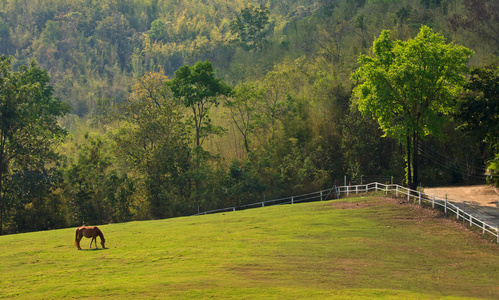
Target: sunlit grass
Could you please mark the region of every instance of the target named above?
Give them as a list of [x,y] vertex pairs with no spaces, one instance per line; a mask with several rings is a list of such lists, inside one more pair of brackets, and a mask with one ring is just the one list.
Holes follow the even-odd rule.
[[78,251],[74,245],[74,229],[57,230],[0,237],[0,298],[42,299],[53,298],[184,298],[290,298],[294,299],[327,298],[393,298],[425,299],[469,297],[499,299],[499,247],[484,240],[454,223],[427,210],[390,200],[375,198],[358,198],[348,200],[277,206],[222,214],[100,226],[106,237],[106,250],[88,250],[90,239],[81,240],[83,250]]

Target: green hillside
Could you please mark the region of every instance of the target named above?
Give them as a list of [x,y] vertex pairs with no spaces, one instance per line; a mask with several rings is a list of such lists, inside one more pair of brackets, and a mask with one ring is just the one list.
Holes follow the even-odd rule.
[[153,221],[134,222],[101,226],[106,238],[106,249],[88,250],[89,238],[82,241],[83,250],[79,251],[73,246],[74,229],[66,229],[4,236],[0,236],[0,298],[31,299],[91,298],[96,299],[177,298],[286,299],[340,298],[371,299],[376,298],[401,299],[497,299],[499,295],[499,248],[435,213],[394,199],[372,198],[357,198],[353,199],[270,207],[220,214]]

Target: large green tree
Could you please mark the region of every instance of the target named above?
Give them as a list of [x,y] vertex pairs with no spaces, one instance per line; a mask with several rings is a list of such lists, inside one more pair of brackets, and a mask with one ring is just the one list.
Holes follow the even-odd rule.
[[220,78],[216,77],[212,63],[207,60],[204,62],[198,62],[192,67],[185,65],[175,72],[175,76],[168,84],[172,92],[174,97],[178,99],[183,105],[192,111],[191,120],[194,126],[195,134],[195,147],[200,148],[204,139],[210,134],[218,132],[221,129],[213,125],[209,116],[209,111],[211,107],[219,105],[219,97],[229,95],[233,89],[230,86],[225,84]]
[[393,40],[390,36],[390,31],[384,29],[379,38],[374,40],[372,50],[373,56],[361,55],[358,60],[360,67],[352,73],[352,78],[359,83],[354,90],[358,107],[361,113],[365,115],[371,114],[378,122],[385,135],[393,136],[406,146],[406,153],[407,169],[406,174],[408,184],[415,188],[418,181],[418,141],[421,137],[439,134],[441,129],[442,116],[450,113],[455,106],[454,98],[460,90],[465,82],[463,73],[467,72],[466,64],[473,52],[465,47],[453,44],[445,44],[445,38],[428,27],[424,25],[416,37],[407,41]]
[[28,166],[32,169],[43,169],[48,157],[54,157],[53,147],[57,140],[66,134],[59,125],[56,119],[69,111],[69,105],[59,101],[52,96],[53,88],[49,85],[50,79],[46,70],[42,70],[34,60],[27,66],[23,65],[16,71],[11,70],[13,57],[2,56],[0,58],[0,234],[3,233],[3,222],[6,194],[8,193],[6,181],[11,177],[13,170],[24,169]]

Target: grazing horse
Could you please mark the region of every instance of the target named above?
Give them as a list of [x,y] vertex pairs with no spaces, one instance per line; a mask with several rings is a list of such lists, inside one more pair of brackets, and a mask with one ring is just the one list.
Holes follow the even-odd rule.
[[83,226],[76,228],[76,233],[75,240],[74,244],[77,246],[78,250],[81,250],[80,243],[81,239],[84,237],[88,238],[92,238],[90,245],[90,248],[92,248],[92,244],[95,240],[95,246],[97,250],[96,236],[100,236],[102,248],[105,248],[105,240],[104,236],[102,232],[97,226],[87,227],[84,224]]

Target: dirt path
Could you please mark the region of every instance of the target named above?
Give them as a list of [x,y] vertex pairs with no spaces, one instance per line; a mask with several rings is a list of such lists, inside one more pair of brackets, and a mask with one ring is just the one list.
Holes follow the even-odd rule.
[[430,188],[425,188],[423,193],[445,199],[447,196],[447,199],[474,216],[492,226],[498,226],[499,222],[499,193],[491,186],[482,185],[478,186],[454,187]]
[[430,188],[425,188],[424,191],[427,194],[438,197],[443,198],[447,197],[450,200],[454,202],[473,202],[479,205],[498,208],[499,206],[499,196],[496,192],[492,186],[482,185],[478,186],[452,187]]

